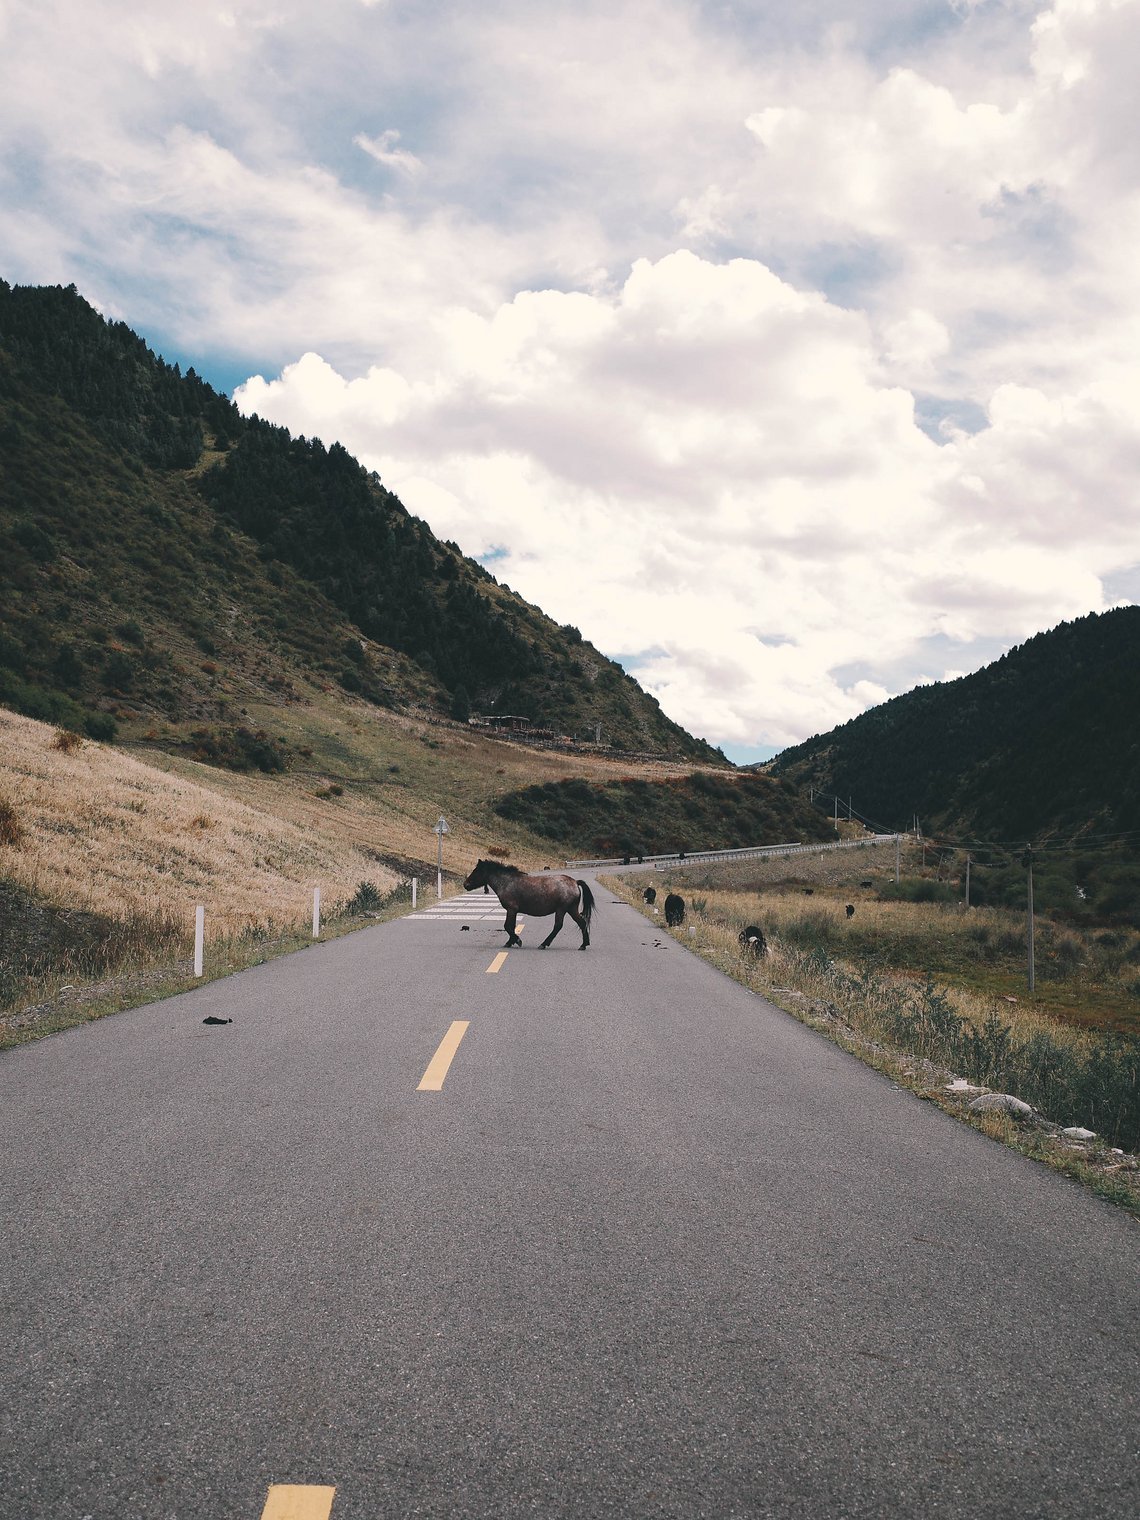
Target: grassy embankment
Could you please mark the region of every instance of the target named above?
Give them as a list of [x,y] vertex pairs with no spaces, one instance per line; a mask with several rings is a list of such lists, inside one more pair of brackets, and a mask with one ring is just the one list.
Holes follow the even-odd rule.
[[[194,907],[206,906],[207,975],[218,975],[310,942],[313,887],[321,886],[325,935],[374,921],[376,914],[407,910],[412,875],[433,891],[437,841],[431,830],[442,811],[452,828],[443,848],[446,880],[451,887],[480,854],[501,853],[522,864],[553,864],[552,845],[495,814],[494,801],[509,790],[576,775],[601,780],[630,771],[629,763],[533,751],[333,696],[258,710],[251,701],[247,718],[298,759],[286,773],[235,772],[140,742],[117,745],[60,740],[60,729],[0,710],[0,1043],[7,1043],[190,986]],[[686,769],[664,763],[641,768],[645,776],[671,775]]]
[[[1037,993],[1028,993],[1025,971],[1025,916],[998,909],[960,910],[955,905],[893,901],[893,846],[864,851],[712,868],[702,865],[653,875],[660,907],[666,890],[680,891],[689,909],[679,936],[689,948],[891,1076],[993,1135],[1092,1183],[1099,1192],[1140,1212],[1140,1174],[1127,1154],[1140,1149],[1140,934],[1131,929],[1075,930],[1038,922]],[[1019,1126],[1005,1115],[973,1114],[946,1087],[951,1075],[1028,1101],[1054,1124],[1096,1130],[1097,1142],[1071,1143],[1043,1129]],[[737,935],[750,923],[763,928],[769,953],[761,960],[742,954]],[[618,895],[640,907],[646,877],[633,877],[613,884]],[[904,880],[918,875],[920,856],[903,859]]]

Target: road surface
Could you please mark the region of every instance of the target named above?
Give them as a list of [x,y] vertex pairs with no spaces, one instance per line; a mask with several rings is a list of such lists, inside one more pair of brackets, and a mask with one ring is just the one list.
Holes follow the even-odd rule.
[[592,948],[582,955],[571,921],[548,952],[535,949],[550,921],[523,926],[524,948],[503,956],[502,912],[493,897],[463,898],[1,1055],[0,1518],[13,1520],[378,1520],[382,1517],[1002,1517],[1130,1517],[1140,1514],[1140,1230],[1129,1217],[928,1106],[715,971],[598,886]]

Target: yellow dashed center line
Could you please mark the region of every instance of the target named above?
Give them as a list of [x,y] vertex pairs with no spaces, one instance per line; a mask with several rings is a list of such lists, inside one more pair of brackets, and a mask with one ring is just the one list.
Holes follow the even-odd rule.
[[260,1520],[328,1520],[335,1492],[335,1487],[320,1485],[271,1485]]
[[497,973],[508,958],[508,951],[502,951],[497,954],[487,970],[487,974],[492,974]]
[[453,1021],[435,1053],[418,1086],[417,1091],[439,1091],[442,1087],[451,1063],[462,1039],[469,1025],[469,1021]]

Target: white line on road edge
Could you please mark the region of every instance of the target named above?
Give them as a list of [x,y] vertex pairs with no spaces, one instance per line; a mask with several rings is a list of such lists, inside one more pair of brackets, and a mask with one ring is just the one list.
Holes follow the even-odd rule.
[[260,1520],[328,1520],[335,1492],[335,1487],[320,1485],[271,1485]]

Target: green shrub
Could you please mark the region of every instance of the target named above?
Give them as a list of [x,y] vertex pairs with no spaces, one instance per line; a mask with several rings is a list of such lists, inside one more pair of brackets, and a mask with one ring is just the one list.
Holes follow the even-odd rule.
[[268,773],[284,771],[288,765],[288,752],[284,744],[271,738],[264,730],[253,731],[245,727],[212,730],[201,727],[190,734],[190,751],[193,758],[202,762],[240,771],[255,769]]
[[362,881],[351,899],[346,902],[344,909],[346,916],[359,915],[380,910],[387,899],[375,884],[369,881]]
[[822,942],[793,956],[794,974],[826,982],[830,996],[857,1028],[882,1031],[897,1047],[943,1065],[982,1085],[1020,1097],[1058,1124],[1088,1126],[1108,1144],[1140,1151],[1140,1040],[1116,1034],[1101,1038],[1087,1053],[1060,1042],[1043,1030],[1022,1041],[994,1009],[978,1029],[957,1016],[945,993],[929,978],[918,987],[902,985],[869,972],[858,976],[842,971],[828,956]]

